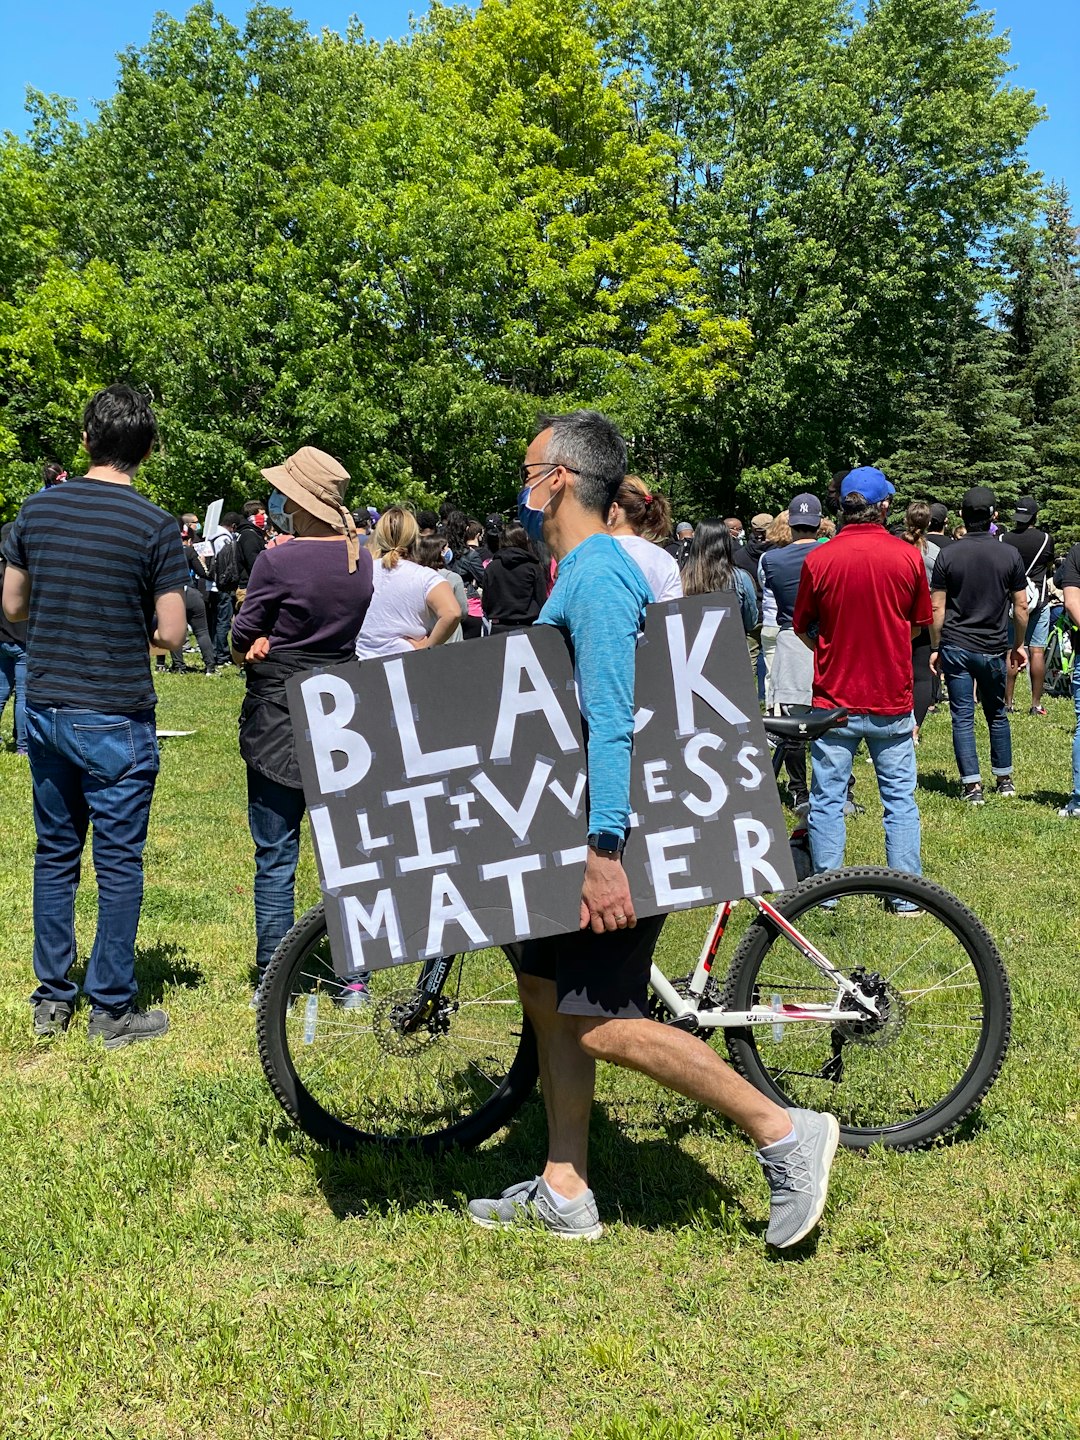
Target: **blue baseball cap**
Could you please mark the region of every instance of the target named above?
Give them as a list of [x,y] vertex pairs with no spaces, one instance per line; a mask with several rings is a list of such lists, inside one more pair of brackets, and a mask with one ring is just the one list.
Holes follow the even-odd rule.
[[874,467],[865,466],[850,471],[841,482],[840,491],[841,499],[852,493],[860,493],[869,504],[878,504],[895,494],[895,488],[880,470]]

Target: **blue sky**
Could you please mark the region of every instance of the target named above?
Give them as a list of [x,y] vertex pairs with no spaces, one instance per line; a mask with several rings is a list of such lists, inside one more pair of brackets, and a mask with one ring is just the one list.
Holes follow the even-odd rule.
[[[26,85],[76,98],[84,115],[93,115],[92,99],[109,97],[116,75],[115,54],[130,44],[144,44],[155,11],[164,8],[181,15],[188,4],[146,0],[55,0],[39,11],[25,0],[0,0],[0,129],[25,129],[24,96]],[[1001,0],[995,8],[998,28],[1011,30],[1016,83],[1035,90],[1049,117],[1032,135],[1029,152],[1032,163],[1050,178],[1064,180],[1080,210],[1080,0]],[[314,28],[344,29],[355,10],[371,38],[380,39],[407,34],[410,10],[423,14],[422,0],[410,8],[406,0],[354,0],[353,4],[336,4],[331,0],[297,0],[292,9]],[[229,2],[219,6],[235,21],[241,20],[247,5]]]

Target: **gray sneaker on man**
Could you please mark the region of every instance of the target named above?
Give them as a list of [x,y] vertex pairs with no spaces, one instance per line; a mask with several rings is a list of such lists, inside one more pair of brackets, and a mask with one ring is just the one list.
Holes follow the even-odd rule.
[[169,1028],[168,1014],[161,1009],[145,1010],[134,1007],[119,1016],[114,1017],[105,1011],[98,1009],[92,1011],[87,1033],[91,1040],[102,1039],[106,1049],[117,1049],[138,1041],[156,1039],[166,1034]]
[[779,1249],[793,1245],[805,1238],[818,1222],[825,1207],[830,1169],[839,1143],[839,1125],[834,1115],[793,1108],[790,1113],[796,1141],[773,1156],[767,1153],[773,1146],[757,1153],[771,1190],[770,1219],[765,1240]]
[[33,1028],[35,1037],[54,1037],[63,1033],[67,1030],[73,1014],[73,1008],[69,1003],[46,1000],[41,1000],[32,1003],[33,1017]]
[[603,1234],[593,1193],[590,1189],[564,1208],[560,1206],[553,1192],[541,1176],[509,1187],[498,1198],[469,1201],[468,1210],[471,1221],[485,1228],[506,1229],[521,1227],[540,1227],[559,1238],[571,1240],[589,1240],[598,1238]]

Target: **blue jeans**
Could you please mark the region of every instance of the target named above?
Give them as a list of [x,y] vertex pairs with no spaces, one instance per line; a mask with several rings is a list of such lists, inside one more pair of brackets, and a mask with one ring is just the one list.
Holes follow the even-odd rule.
[[25,692],[27,657],[26,649],[12,641],[0,642],[0,713],[14,691],[14,711],[13,736],[16,750],[20,753],[26,753]]
[[874,765],[883,804],[887,862],[890,868],[921,875],[921,819],[915,798],[916,770],[912,715],[852,714],[846,726],[830,730],[811,743],[812,775],[808,829],[815,871],[835,869],[843,866],[846,835],[844,813],[854,756],[864,739]]
[[34,940],[33,963],[39,983],[31,1001],[52,1000],[74,1005],[79,988],[68,976],[76,960],[74,909],[88,824],[93,823],[92,849],[98,887],[98,922],[82,988],[93,1006],[119,1016],[135,1002],[134,949],[143,893],[142,857],[159,763],[153,711],[121,716],[74,709],[39,709],[27,704],[26,717],[37,847],[35,857],[33,903]]
[[301,829],[305,808],[303,791],[277,783],[248,767],[247,773],[249,826],[255,846],[254,900],[256,932],[256,963],[261,977],[281,940],[294,923],[295,878],[298,861]]
[[213,639],[215,665],[220,666],[228,665],[231,661],[229,645],[229,631],[234,613],[234,602],[231,593],[215,592],[216,605],[214,614]]
[[994,776],[1006,776],[1012,773],[1011,731],[1005,709],[1006,661],[1004,654],[987,654],[952,646],[941,646],[940,661],[949,697],[952,725],[954,752],[962,784],[978,783],[981,777],[974,732],[975,687],[989,728],[991,769]]

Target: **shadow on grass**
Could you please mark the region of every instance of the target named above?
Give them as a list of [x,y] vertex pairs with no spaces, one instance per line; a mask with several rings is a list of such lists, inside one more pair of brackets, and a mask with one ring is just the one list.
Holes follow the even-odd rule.
[[948,798],[959,799],[961,794],[961,786],[958,779],[951,779],[941,770],[919,771],[917,782],[918,789],[942,795]]
[[198,989],[203,982],[203,971],[188,961],[186,950],[177,944],[165,943],[135,949],[135,974],[139,989],[140,1004],[151,1005],[159,1003],[169,988]]
[[1019,798],[1057,809],[1064,808],[1071,798],[1071,794],[1063,791],[1052,791],[1042,789],[1022,794]]
[[[350,1156],[311,1146],[307,1151],[328,1206],[338,1219],[437,1206],[461,1212],[467,1198],[497,1195],[508,1186],[536,1173],[545,1152],[545,1119],[541,1100],[534,1095],[495,1142],[478,1151],[449,1150],[433,1158],[411,1151],[374,1146]],[[598,1195],[602,1219],[622,1221],[645,1229],[667,1229],[703,1220],[714,1228],[758,1229],[758,1222],[748,1222],[736,1197],[702,1165],[675,1144],[678,1134],[694,1127],[694,1120],[663,1128],[666,1133],[645,1139],[632,1138],[601,1104],[594,1108],[590,1134],[591,1178]],[[277,1138],[297,1135],[287,1127]]]

